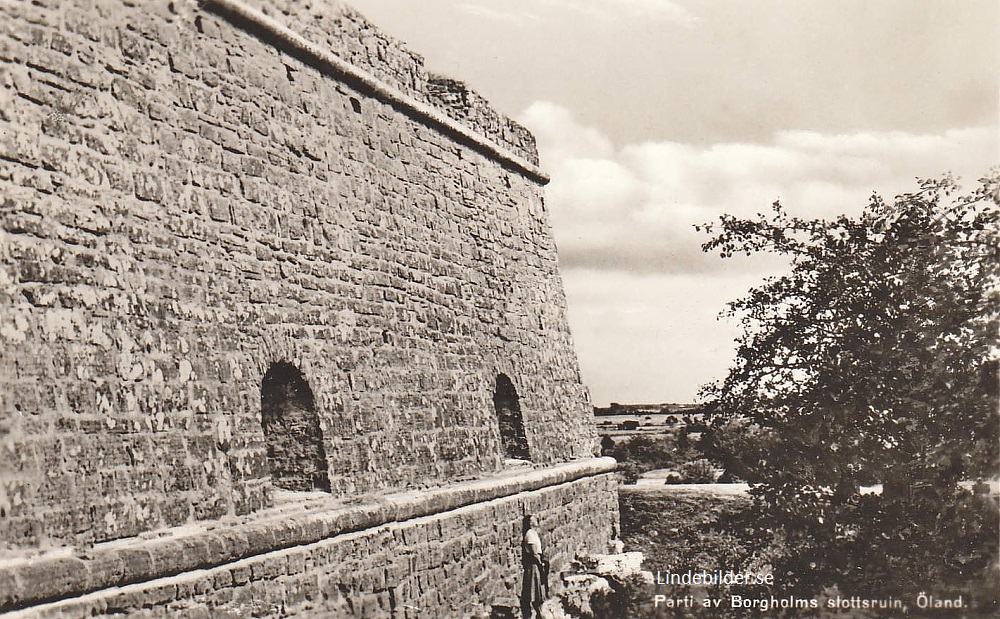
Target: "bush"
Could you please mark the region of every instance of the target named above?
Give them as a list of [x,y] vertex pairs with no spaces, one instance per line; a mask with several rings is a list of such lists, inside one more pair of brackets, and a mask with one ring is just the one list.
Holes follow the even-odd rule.
[[715,469],[709,461],[705,459],[698,459],[684,464],[681,468],[681,477],[685,483],[714,483],[716,478],[716,473]]
[[[618,461],[618,472],[624,484],[634,484],[640,475],[646,472],[659,469],[678,469],[695,461],[703,462],[691,470],[692,477],[701,480],[693,483],[702,483],[714,481],[714,471],[712,465],[706,460],[699,460],[700,454],[692,447],[681,449],[674,437],[664,437],[654,438],[643,436],[637,436],[617,443],[602,441],[602,448],[606,448],[603,453],[613,457]],[[712,471],[711,477],[706,477],[706,471]]]

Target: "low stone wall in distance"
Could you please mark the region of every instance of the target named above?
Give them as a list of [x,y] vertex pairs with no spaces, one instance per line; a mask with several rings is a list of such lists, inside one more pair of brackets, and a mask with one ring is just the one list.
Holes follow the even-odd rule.
[[155,617],[297,616],[392,617],[487,617],[492,606],[516,606],[521,576],[521,518],[532,513],[553,567],[553,594],[559,590],[558,571],[578,554],[606,552],[619,523],[613,459],[599,458],[533,470],[525,469],[471,482],[362,500],[337,501],[319,493],[298,494],[296,499],[251,516],[167,530],[75,551],[0,562],[0,608],[18,617],[80,617],[120,615]]

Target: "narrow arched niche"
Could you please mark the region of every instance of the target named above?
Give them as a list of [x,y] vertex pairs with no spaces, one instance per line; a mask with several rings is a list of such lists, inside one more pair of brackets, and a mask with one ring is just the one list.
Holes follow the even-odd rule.
[[501,439],[506,457],[527,460],[531,459],[518,396],[515,388],[509,377],[504,374],[499,374],[496,379],[496,385],[493,398],[500,432]]
[[273,485],[287,490],[298,491],[330,490],[325,450],[318,416],[315,409],[314,395],[301,371],[288,362],[277,362],[270,366],[261,383],[261,423],[267,447],[268,460]]

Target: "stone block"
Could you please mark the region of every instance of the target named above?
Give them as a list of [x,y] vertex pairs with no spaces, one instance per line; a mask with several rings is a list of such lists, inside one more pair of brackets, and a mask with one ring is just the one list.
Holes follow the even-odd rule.
[[86,590],[88,579],[87,565],[81,560],[76,558],[61,558],[43,563],[27,563],[13,569],[17,580],[21,585],[19,597],[24,598],[30,594],[34,600],[48,600],[59,599],[66,596],[67,592],[74,593]]

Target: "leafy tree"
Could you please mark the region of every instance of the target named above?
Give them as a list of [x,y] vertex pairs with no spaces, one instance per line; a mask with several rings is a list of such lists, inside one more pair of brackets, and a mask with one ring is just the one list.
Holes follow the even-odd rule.
[[[726,378],[704,388],[710,425],[701,446],[710,457],[726,464],[727,471],[754,483],[753,496],[788,551],[776,566],[777,580],[802,591],[837,585],[841,591],[899,596],[924,591],[967,592],[982,608],[996,604],[995,584],[998,529],[997,502],[982,488],[958,483],[991,479],[998,472],[998,306],[1000,281],[1000,172],[996,171],[965,195],[950,177],[920,182],[917,190],[887,202],[875,194],[860,216],[817,221],[792,217],[776,202],[771,213],[747,220],[724,215],[718,223],[704,226],[712,237],[702,248],[722,255],[774,253],[790,259],[789,274],[769,279],[729,306],[727,313],[740,318],[742,329],[735,361]],[[860,495],[860,485],[883,483],[883,493]]]

